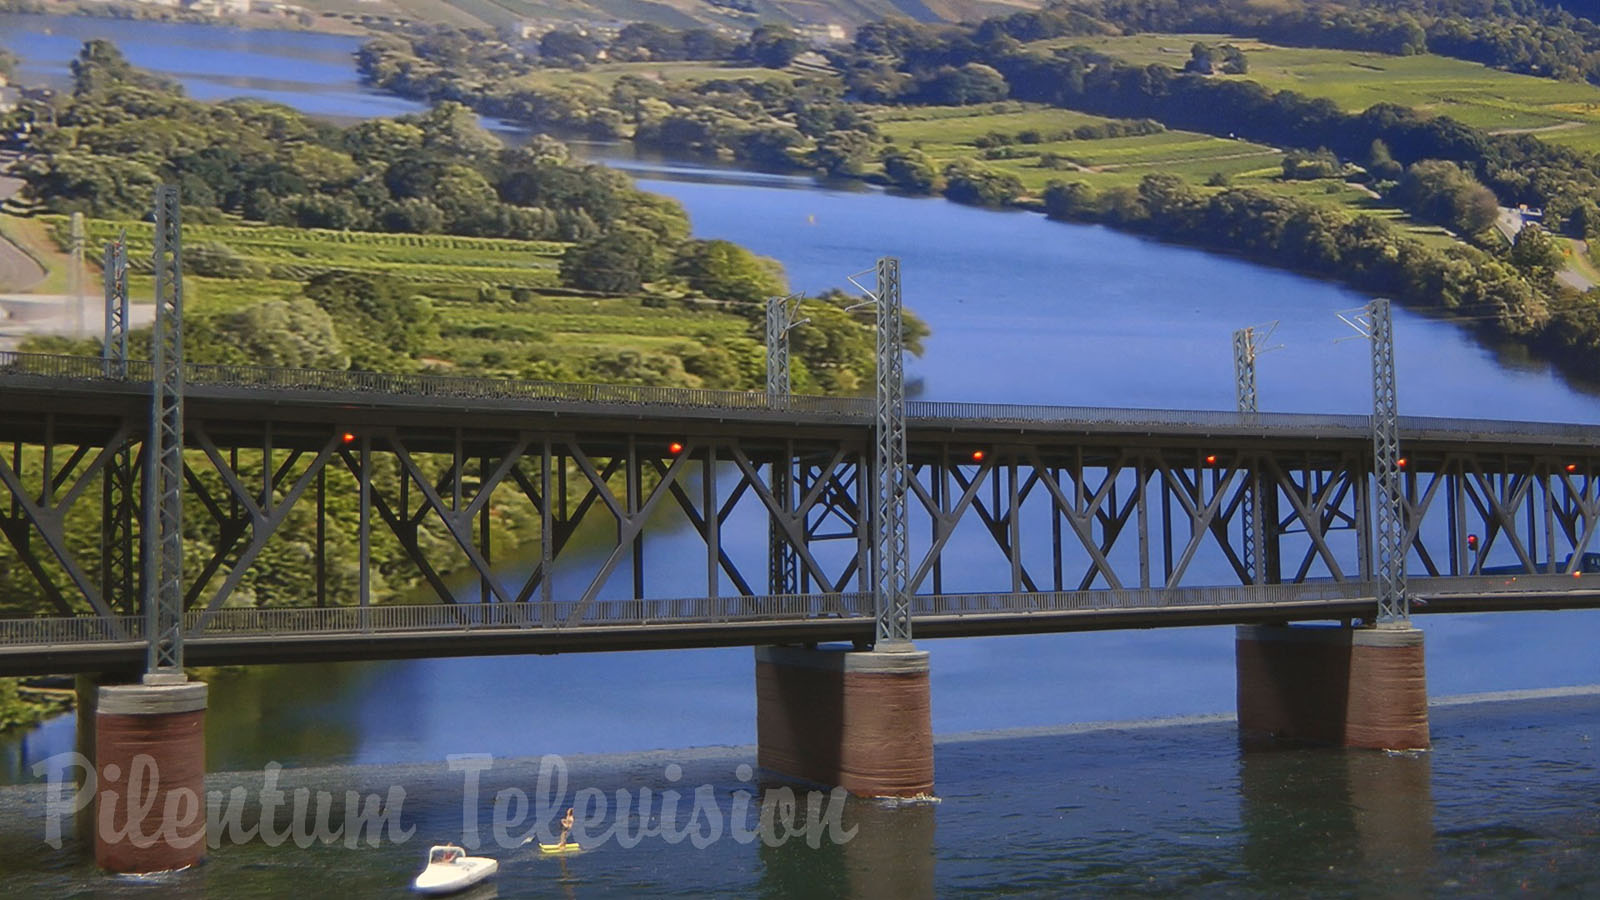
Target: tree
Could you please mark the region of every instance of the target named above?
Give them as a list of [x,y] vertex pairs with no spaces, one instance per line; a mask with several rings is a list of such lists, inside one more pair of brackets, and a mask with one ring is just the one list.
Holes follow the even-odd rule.
[[346,369],[350,363],[350,358],[337,334],[334,321],[327,311],[307,297],[263,301],[235,312],[211,316],[199,316],[186,326],[188,348],[196,362],[258,365],[295,368]]
[[673,260],[672,273],[685,278],[690,287],[713,298],[754,303],[764,302],[766,298],[786,294],[787,288],[781,267],[776,261],[758,256],[731,242],[720,240],[689,241],[681,247]]
[[771,68],[782,68],[789,65],[805,48],[805,43],[795,31],[787,25],[775,24],[763,24],[754,29],[747,45],[747,53],[751,60],[764,67]]
[[819,138],[812,158],[817,168],[831,175],[846,176],[860,176],[872,154],[872,142],[869,136],[859,131],[847,130],[843,131],[831,131]]
[[1219,70],[1224,74],[1246,74],[1248,70],[1248,62],[1242,50],[1234,44],[1224,44],[1218,49],[1222,60]]
[[1512,263],[1536,282],[1548,282],[1565,264],[1562,250],[1550,233],[1537,224],[1527,224],[1518,232],[1511,248],[1509,257]]
[[921,151],[914,149],[905,149],[890,147],[884,153],[882,159],[886,174],[896,187],[911,193],[926,194],[937,193],[944,189],[943,179],[933,161]]
[[1064,183],[1059,181],[1053,181],[1048,184],[1043,197],[1047,216],[1056,219],[1068,220],[1090,218],[1097,212],[1097,205],[1094,193],[1088,184],[1081,182]]
[[566,62],[574,59],[590,61],[596,58],[600,49],[598,44],[588,36],[564,29],[554,29],[544,34],[539,41],[539,55],[546,60],[557,62]]
[[629,229],[621,230],[573,245],[563,253],[560,263],[560,279],[565,286],[613,294],[631,294],[640,291],[644,282],[657,276],[658,268],[655,261],[653,245],[645,233]]
[[397,279],[384,275],[340,271],[316,276],[304,288],[304,294],[331,316],[336,325],[341,341],[350,354],[352,367],[365,370],[389,370],[410,368],[414,356],[438,339],[437,315],[426,298],[417,295],[413,287]]
[[1023,186],[1015,175],[998,171],[971,160],[959,159],[947,165],[944,174],[947,183],[944,193],[946,197],[957,202],[974,205],[999,206],[1010,202],[1022,194]]
[[1196,41],[1191,48],[1191,57],[1184,66],[1184,70],[1205,75],[1213,74],[1215,67],[1216,50],[1206,43]]

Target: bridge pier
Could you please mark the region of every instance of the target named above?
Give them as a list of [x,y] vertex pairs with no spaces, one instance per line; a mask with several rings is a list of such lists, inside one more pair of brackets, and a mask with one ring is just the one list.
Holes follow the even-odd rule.
[[1236,636],[1237,710],[1241,737],[1247,746],[1281,741],[1391,750],[1427,749],[1430,745],[1423,634],[1414,627],[1361,628],[1296,626],[1238,626]]
[[207,810],[204,781],[205,769],[204,719],[207,702],[207,684],[191,681],[142,684],[101,685],[86,691],[92,680],[80,681],[80,694],[92,693],[95,699],[88,709],[79,706],[78,747],[94,764],[96,794],[93,803],[80,814],[80,836],[85,821],[92,827],[95,864],[114,873],[143,874],[187,868],[202,859],[206,848]]
[[850,650],[843,648],[755,647],[759,767],[781,776],[844,789],[854,795],[868,797],[915,797],[933,794],[933,762],[928,653],[906,644],[903,649]]

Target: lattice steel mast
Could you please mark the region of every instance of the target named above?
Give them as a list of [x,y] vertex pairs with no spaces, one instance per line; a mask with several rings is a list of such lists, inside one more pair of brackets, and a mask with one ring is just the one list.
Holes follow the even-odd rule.
[[[1247,489],[1243,496],[1241,562],[1253,585],[1264,584],[1265,533],[1262,509],[1262,476],[1258,465],[1252,465]],[[1234,331],[1233,338],[1237,409],[1240,413],[1248,415],[1258,413],[1256,363],[1258,354],[1263,351],[1263,345],[1276,329],[1278,323],[1274,322],[1261,328],[1253,326]]]
[[[766,387],[769,403],[775,408],[783,408],[792,390],[789,331],[808,320],[796,318],[800,297],[769,297],[766,306],[766,342],[767,352]],[[774,521],[769,526],[769,594],[796,594],[800,592],[800,569],[796,550],[784,536],[783,529]],[[772,469],[772,490],[784,512],[792,511],[794,503],[793,472],[789,465],[774,462]]]
[[124,228],[115,240],[106,244],[103,257],[104,307],[102,358],[107,364],[107,374],[113,377],[125,377],[129,351],[128,339],[129,325],[129,300],[127,286],[126,232]]
[[[101,545],[102,595],[110,609],[130,614],[136,606],[135,588],[134,523],[136,508],[134,489],[134,465],[131,441],[122,441],[114,450],[103,475],[102,508],[105,522]],[[127,374],[128,348],[128,310],[126,245],[124,232],[104,247],[103,272],[105,304],[102,361],[106,377],[125,378]]]
[[182,332],[181,227],[179,192],[175,186],[163,185],[156,188],[154,260],[156,316],[152,347],[152,400],[150,429],[145,450],[144,521],[144,592],[148,646],[146,678],[183,677],[183,634],[182,531],[184,354]]
[[70,218],[70,246],[71,268],[69,275],[69,291],[75,305],[73,314],[74,330],[74,337],[81,338],[86,336],[85,307],[85,236],[82,212],[73,212]]
[[1373,408],[1372,419],[1376,491],[1374,544],[1379,598],[1377,624],[1402,627],[1410,625],[1409,600],[1406,594],[1405,560],[1406,556],[1402,474],[1398,430],[1398,414],[1392,326],[1389,300],[1374,299],[1356,315],[1345,313],[1340,317],[1370,341],[1373,381]]
[[906,446],[901,283],[898,258],[879,258],[876,268],[876,290],[871,292],[876,309],[875,453],[873,475],[874,496],[872,530],[873,588],[877,646],[912,641],[909,584]]

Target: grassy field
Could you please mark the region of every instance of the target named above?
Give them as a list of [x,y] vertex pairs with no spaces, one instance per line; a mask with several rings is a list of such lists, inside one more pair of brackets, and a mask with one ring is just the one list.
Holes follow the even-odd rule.
[[1600,150],[1600,87],[1505,72],[1469,62],[1428,54],[1406,57],[1354,51],[1281,47],[1246,38],[1223,35],[1138,34],[1129,36],[1057,39],[1039,44],[1051,47],[1085,45],[1140,65],[1159,63],[1180,68],[1188,59],[1193,42],[1232,43],[1242,49],[1250,66],[1248,74],[1222,77],[1255,81],[1272,90],[1289,89],[1308,96],[1329,98],[1348,111],[1359,111],[1383,101],[1455,118],[1466,124],[1493,132],[1528,131],[1546,140],[1590,150]]
[[[1231,186],[1257,188],[1383,218],[1429,244],[1452,243],[1456,239],[1442,228],[1412,221],[1403,211],[1387,206],[1362,189],[1334,179],[1286,182],[1281,179],[1281,152],[1269,146],[1181,131],[1102,139],[1042,141],[1034,144],[1010,143],[1003,151],[1014,158],[984,158],[985,150],[974,145],[976,139],[994,133],[1015,137],[1021,131],[1037,131],[1046,136],[1087,124],[1105,123],[1108,119],[1071,111],[1011,102],[983,107],[880,107],[872,110],[872,117],[884,134],[900,145],[915,146],[942,164],[961,157],[980,159],[986,165],[1017,176],[1029,193],[1041,191],[1051,180],[1082,181],[1097,189],[1136,185],[1146,174],[1159,173],[1179,175],[1201,190],[1221,190],[1206,184],[1220,173]],[[1064,159],[1053,166],[1045,165],[1046,153]]]

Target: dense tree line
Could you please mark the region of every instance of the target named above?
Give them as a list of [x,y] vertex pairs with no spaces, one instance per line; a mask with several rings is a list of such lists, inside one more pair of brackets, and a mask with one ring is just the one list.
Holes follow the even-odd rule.
[[625,175],[600,167],[568,164],[561,144],[545,141],[510,149],[479,126],[475,113],[458,103],[444,103],[426,113],[338,128],[281,106],[249,100],[210,104],[187,100],[176,86],[131,67],[112,44],[91,40],[73,63],[74,88],[51,122],[35,121],[30,155],[19,170],[30,194],[51,210],[110,217],[142,214],[156,182],[177,181],[194,218],[212,222],[224,213],[273,224],[340,229],[452,234],[574,241],[622,231],[674,242],[687,235],[687,220],[675,203],[638,192]]
[[1149,175],[1136,187],[1113,188],[1097,193],[1083,183],[1052,182],[1043,198],[1048,216],[1064,220],[1101,222],[1167,239],[1206,246],[1340,280],[1365,290],[1480,321],[1482,329],[1544,349],[1570,370],[1590,379],[1600,374],[1600,307],[1553,280],[1561,258],[1545,232],[1531,228],[1505,259],[1462,244],[1436,250],[1403,235],[1373,216],[1355,216],[1300,200],[1248,189],[1231,189],[1206,196],[1172,175]]
[[[876,129],[844,97],[843,83],[829,76],[805,76],[790,80],[712,79],[696,82],[666,82],[630,75],[616,79],[609,88],[584,80],[555,84],[532,84],[524,77],[538,68],[539,59],[497,40],[464,44],[463,33],[437,29],[424,36],[389,36],[366,43],[358,54],[358,66],[369,83],[401,95],[431,102],[459,101],[480,113],[541,128],[558,128],[605,138],[627,137],[642,145],[721,156],[779,168],[813,165],[827,171],[846,170],[858,160],[837,134],[851,131],[872,141]],[[1004,95],[1004,80],[990,69],[989,96]]]

